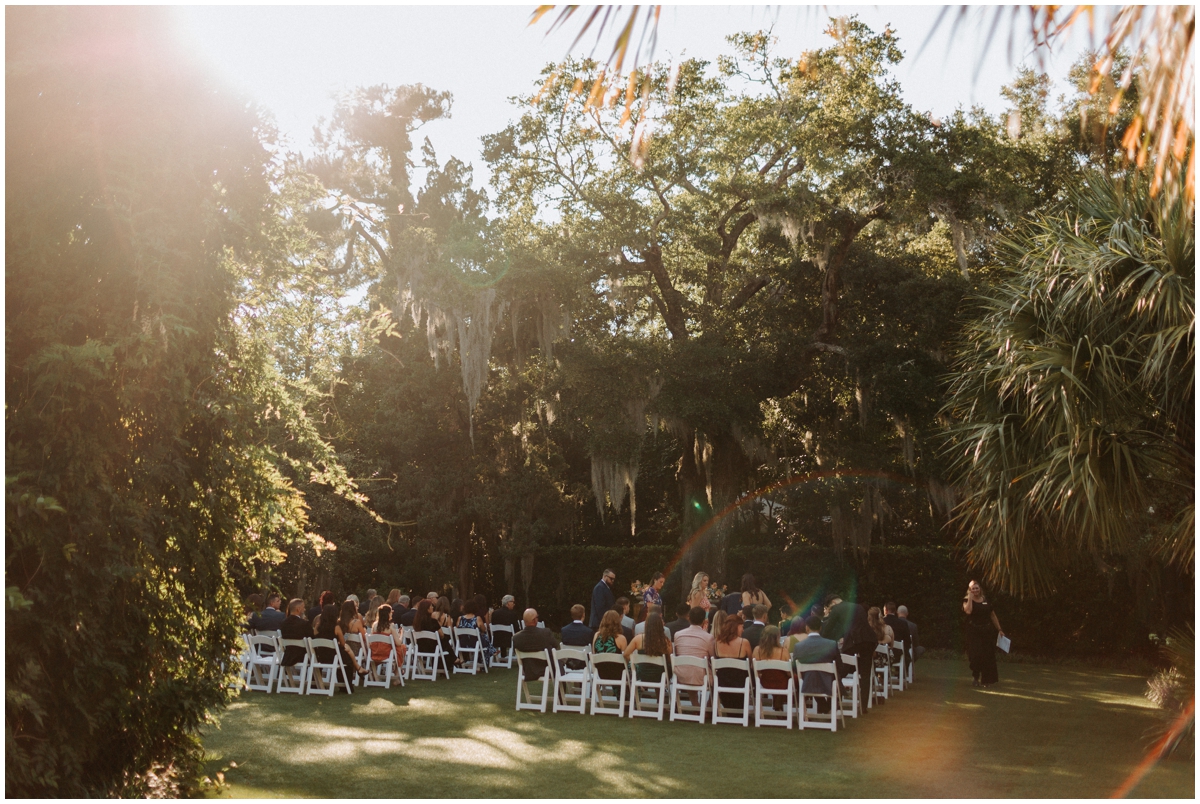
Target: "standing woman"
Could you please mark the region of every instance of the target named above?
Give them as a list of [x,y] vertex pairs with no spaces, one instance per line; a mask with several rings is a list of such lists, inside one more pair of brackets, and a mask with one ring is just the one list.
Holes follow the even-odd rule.
[[768,597],[757,585],[755,577],[751,574],[747,573],[743,577],[741,585],[742,599],[742,607],[744,608],[749,605],[764,605],[770,608],[771,603]]
[[660,593],[662,587],[665,582],[665,577],[663,573],[659,572],[654,574],[649,586],[646,587],[643,593],[643,610],[648,612],[651,605],[662,607],[662,599]]
[[992,606],[986,600],[979,584],[973,579],[969,584],[966,598],[963,603],[963,610],[966,615],[966,644],[969,661],[973,677],[973,686],[986,687],[999,681],[995,655],[997,635],[1004,635]]
[[706,613],[711,609],[711,604],[708,598],[707,591],[709,578],[706,572],[701,571],[695,574],[687,600],[689,606],[702,608]]

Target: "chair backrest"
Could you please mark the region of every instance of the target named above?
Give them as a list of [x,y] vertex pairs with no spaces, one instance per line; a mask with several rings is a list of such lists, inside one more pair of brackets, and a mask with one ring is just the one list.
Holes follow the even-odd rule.
[[626,668],[625,658],[621,654],[603,653],[599,654],[595,653],[587,654],[588,660],[593,668],[602,665],[618,665],[623,668]]
[[796,662],[795,667],[796,673],[813,672],[823,672],[831,674],[836,677],[837,667],[835,662],[816,664],[808,664]]
[[890,652],[888,646],[883,644],[880,644],[876,646],[875,652],[881,654],[885,656],[890,656]]
[[[367,636],[367,641],[373,662],[385,661],[392,655],[394,648],[393,636],[387,634],[371,634]],[[376,649],[374,645],[382,645],[388,650]]]
[[791,671],[791,662],[787,660],[762,660],[754,659],[753,666],[756,678],[760,672],[768,670],[779,670],[790,673]]
[[733,658],[712,658],[711,665],[714,672],[723,669],[737,669],[746,671],[748,675],[750,671],[750,659],[746,658],[741,659]]
[[640,664],[647,665],[655,665],[666,668],[667,664],[666,656],[651,656],[636,650],[631,656],[630,663],[635,666]]
[[425,640],[431,640],[436,642],[440,645],[439,636],[437,632],[429,631],[421,631],[419,632],[413,632],[413,637],[414,641]]
[[547,673],[553,675],[551,662],[546,650],[534,651],[522,651],[514,649],[514,656],[518,661],[522,675],[524,675],[525,665],[525,661],[539,662],[545,665],[542,674],[535,678],[544,678]]
[[676,671],[676,677],[678,677],[678,669],[688,667],[702,669],[706,678],[702,685],[706,685],[711,675],[711,671],[709,663],[709,658],[683,655],[672,655],[671,659],[672,664]]
[[269,651],[263,651],[262,648],[269,647],[273,649],[276,645],[276,638],[273,636],[262,634],[258,635],[247,636],[247,642],[251,651],[256,656],[262,656],[272,653]]
[[307,638],[307,642],[309,646],[309,654],[311,661],[315,664],[320,664],[316,654],[316,650],[322,648],[327,648],[334,651],[334,657],[330,662],[325,664],[333,664],[337,662],[338,658],[337,645],[336,641],[332,639],[314,638]]
[[[588,654],[582,648],[576,647],[563,647],[552,649],[552,654],[556,664],[562,672],[564,664],[567,660],[574,660],[586,663]],[[580,672],[578,671],[563,671],[566,672]]]

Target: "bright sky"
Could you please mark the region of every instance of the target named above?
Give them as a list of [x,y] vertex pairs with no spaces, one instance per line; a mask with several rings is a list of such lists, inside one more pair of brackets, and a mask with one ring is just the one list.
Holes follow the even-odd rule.
[[[425,128],[442,162],[452,154],[474,164],[477,184],[487,179],[480,155],[480,136],[500,130],[515,114],[507,98],[532,91],[544,64],[562,59],[579,28],[575,23],[547,37],[547,19],[530,29],[532,5],[476,6],[197,6],[173,8],[183,39],[232,85],[273,112],[280,128],[294,146],[306,151],[316,119],[331,112],[333,93],[360,85],[420,83],[453,93],[452,120],[434,122]],[[941,118],[961,106],[981,105],[996,114],[1004,108],[998,89],[1010,81],[1020,63],[1036,64],[1027,50],[1008,57],[1008,27],[1002,25],[981,65],[980,59],[993,16],[965,20],[951,42],[952,21],[959,7],[952,7],[931,43],[915,58],[941,11],[942,6],[708,6],[671,6],[663,10],[655,55],[659,60],[685,56],[712,59],[729,50],[723,38],[729,33],[773,27],[780,55],[792,55],[829,44],[822,31],[829,16],[855,13],[876,31],[889,24],[898,32],[906,58],[895,73],[910,104]],[[1089,44],[1083,29],[1045,60],[1046,69],[1055,81],[1054,96],[1065,90],[1066,69]],[[595,37],[586,37],[574,51],[587,55]]]

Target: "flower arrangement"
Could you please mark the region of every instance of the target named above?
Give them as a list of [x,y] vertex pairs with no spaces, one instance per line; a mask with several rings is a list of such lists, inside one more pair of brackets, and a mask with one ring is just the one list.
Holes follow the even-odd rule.
[[642,582],[639,580],[634,580],[630,587],[630,592],[631,598],[639,600],[642,598],[645,591],[650,585]]
[[706,598],[712,603],[717,603],[728,594],[728,589],[727,585],[718,586],[715,582],[710,582],[705,590]]

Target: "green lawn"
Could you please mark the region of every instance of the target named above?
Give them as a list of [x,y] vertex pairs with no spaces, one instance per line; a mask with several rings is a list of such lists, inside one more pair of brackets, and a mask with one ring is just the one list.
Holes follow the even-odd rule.
[[[1143,696],[1144,678],[1127,673],[1017,664],[1002,665],[1003,683],[989,690],[973,689],[964,661],[927,660],[918,665],[917,684],[836,733],[733,726],[514,711],[516,669],[430,682],[410,682],[406,688],[328,697],[243,693],[205,737],[211,773],[237,763],[225,773],[233,795],[249,797],[633,797],[1105,797],[1119,787],[1142,759],[1143,734],[1156,717]],[[1133,792],[1133,796],[1194,798],[1194,761],[1173,759],[1157,765]]]

